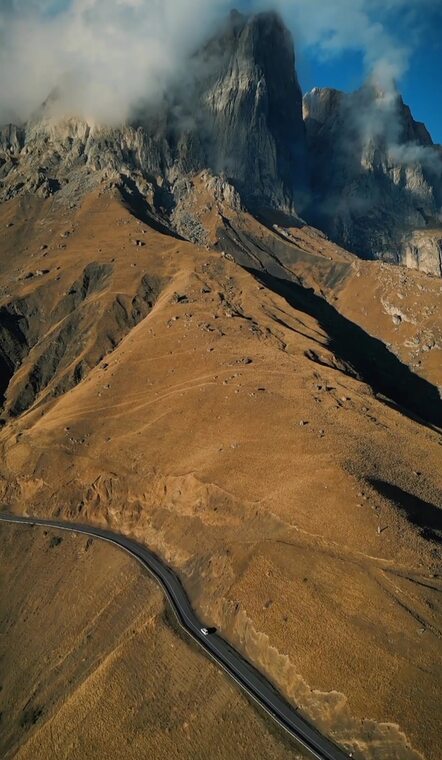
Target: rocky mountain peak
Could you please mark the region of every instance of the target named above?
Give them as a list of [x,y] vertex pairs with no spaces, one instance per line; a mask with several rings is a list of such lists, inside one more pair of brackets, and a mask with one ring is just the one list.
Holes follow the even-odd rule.
[[306,142],[302,111],[302,96],[295,72],[294,50],[291,36],[278,15],[270,12],[248,17],[234,11],[219,32],[189,60],[189,72],[169,89],[162,102],[140,109],[130,124],[115,128],[85,125],[71,119],[54,121],[50,110],[43,108],[19,133],[15,127],[7,127],[0,136],[0,197],[6,199],[27,190],[48,194],[76,180],[88,188],[97,172],[118,172],[148,182],[162,178],[163,192],[168,191],[173,206],[175,185],[189,175],[205,170],[224,176],[240,192],[243,199],[250,207],[268,206],[293,210],[297,199],[304,191],[306,179]]
[[247,202],[253,206],[268,205],[292,209],[305,187],[306,177],[306,155],[305,132],[302,116],[302,93],[296,76],[294,50],[292,37],[277,13],[265,13],[247,17],[235,12],[224,32],[209,43],[203,52],[215,64],[208,67],[210,72],[202,88],[205,111],[210,123],[209,130],[214,146],[211,169],[224,172],[237,187]]
[[312,171],[313,200],[311,206],[311,218],[335,240],[364,258],[378,258],[415,267],[436,275],[442,275],[442,155],[423,124],[415,121],[410,110],[396,90],[384,90],[371,82],[350,95],[331,89],[314,89],[304,97],[304,115],[307,131]]
[[57,118],[57,92],[51,93],[42,108],[22,127],[9,125],[0,130],[0,202],[29,191],[45,196],[56,193],[71,204],[102,181],[120,182],[139,202],[155,204],[170,219],[185,194],[189,178],[204,171],[223,180],[252,212],[270,209],[299,213],[335,240],[362,257],[405,263],[436,275],[442,274],[442,149],[434,145],[424,125],[416,121],[396,90],[381,88],[372,80],[351,95],[330,88],[315,88],[303,98],[296,74],[293,39],[278,14],[272,12],[248,15],[233,11],[218,32],[189,59],[187,68],[156,103],[141,104],[129,123],[115,127],[86,123],[73,118]]

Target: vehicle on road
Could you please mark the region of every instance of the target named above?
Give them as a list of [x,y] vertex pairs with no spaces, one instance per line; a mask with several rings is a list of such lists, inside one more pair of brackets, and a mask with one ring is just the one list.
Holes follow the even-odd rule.
[[[219,634],[208,639],[204,648],[219,665],[277,721],[319,760],[343,760],[351,756],[320,733],[301,716],[295,707],[288,703],[253,665],[247,661]],[[217,633],[217,628],[206,626],[202,627],[179,580],[167,565],[163,565],[160,559],[147,548],[126,537],[98,527],[47,519],[9,515],[0,511],[0,523],[5,522],[69,531],[75,534],[84,534],[90,537],[106,540],[118,545],[140,561],[161,584],[176,614],[181,626],[194,637],[202,636],[207,637]]]
[[207,636],[216,632],[216,628],[212,627],[205,627],[201,628],[201,633],[205,636]]

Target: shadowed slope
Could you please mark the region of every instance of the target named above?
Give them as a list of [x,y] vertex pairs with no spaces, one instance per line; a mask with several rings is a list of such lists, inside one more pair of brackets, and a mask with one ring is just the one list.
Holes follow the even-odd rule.
[[327,332],[330,338],[329,347],[331,351],[354,368],[359,377],[369,384],[375,392],[386,396],[398,406],[401,412],[413,418],[417,417],[428,424],[438,427],[442,427],[442,405],[438,390],[426,380],[416,375],[393,354],[387,348],[384,343],[368,334],[358,326],[337,312],[329,303],[312,292],[287,279],[283,279],[261,271],[249,268],[248,270],[264,285],[279,295],[284,297],[289,305],[315,318]]

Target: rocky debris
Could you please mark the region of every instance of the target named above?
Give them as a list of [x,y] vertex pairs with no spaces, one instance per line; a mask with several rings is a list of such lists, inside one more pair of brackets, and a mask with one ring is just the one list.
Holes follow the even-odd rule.
[[175,292],[172,297],[171,302],[173,304],[188,304],[189,302],[189,297],[185,294],[180,294]]
[[47,269],[43,269],[45,270],[37,270],[33,272],[28,272],[24,275],[21,277],[19,277],[19,280],[28,280],[37,277],[41,277],[49,273],[51,271]]
[[181,236],[197,245],[205,246],[208,242],[208,234],[203,225],[194,214],[184,210],[180,204],[178,204],[173,214],[172,219],[174,227],[179,233]]
[[417,320],[407,314],[396,306],[390,303],[383,297],[381,297],[381,303],[383,307],[385,312],[391,316],[394,324],[398,326],[404,322],[416,324]]
[[239,365],[243,365],[245,366],[250,365],[254,362],[253,361],[250,357],[242,357],[244,358],[239,358],[232,361],[230,364],[234,366]]
[[392,263],[400,263],[442,277],[442,151],[434,145],[424,125],[415,121],[398,93],[386,93],[369,84],[349,95],[332,89],[315,88],[304,97],[304,114],[311,160],[313,200],[309,217],[334,240],[364,258],[383,259]]
[[230,184],[224,176],[213,175],[207,172],[203,172],[201,178],[204,183],[208,191],[213,197],[217,203],[226,205],[230,208],[238,212],[244,210],[240,194],[231,183]]

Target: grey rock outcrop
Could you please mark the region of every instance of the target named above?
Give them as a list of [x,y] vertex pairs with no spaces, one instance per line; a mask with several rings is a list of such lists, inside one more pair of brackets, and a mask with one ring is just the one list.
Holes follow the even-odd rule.
[[130,177],[142,194],[150,188],[159,204],[171,210],[175,204],[174,187],[189,175],[205,170],[223,177],[239,191],[244,202],[252,208],[266,206],[293,210],[298,198],[305,198],[306,164],[306,141],[302,110],[302,95],[295,73],[293,41],[279,17],[272,12],[249,17],[233,12],[221,32],[191,59],[186,77],[169,90],[163,101],[140,110],[131,124],[115,129],[89,125],[73,119],[55,122],[51,117],[51,107],[57,96],[56,92],[23,129],[8,125],[0,133],[0,199],[7,199],[26,190],[46,195],[61,191],[66,195],[87,191],[90,185],[114,174]]
[[381,91],[370,84],[349,95],[331,89],[315,89],[304,97],[304,112],[311,160],[313,199],[309,216],[335,240],[362,257],[400,263],[442,276],[442,154],[439,147],[434,145],[424,125],[416,121],[398,93]]

